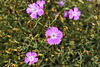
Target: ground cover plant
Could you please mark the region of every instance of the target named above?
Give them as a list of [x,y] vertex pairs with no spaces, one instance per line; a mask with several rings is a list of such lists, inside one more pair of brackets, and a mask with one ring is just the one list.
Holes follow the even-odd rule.
[[94,0],[0,0],[0,67],[100,67],[100,35],[99,37],[100,31],[100,10],[99,3]]

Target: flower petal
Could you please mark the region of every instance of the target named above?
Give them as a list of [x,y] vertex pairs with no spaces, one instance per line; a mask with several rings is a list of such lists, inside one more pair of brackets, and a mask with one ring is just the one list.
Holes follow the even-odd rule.
[[32,10],[29,8],[27,8],[26,11],[29,15],[30,14],[32,13]]
[[61,39],[63,37],[63,33],[59,30],[57,33],[57,38]]
[[64,18],[67,17],[67,11],[65,11],[64,14]]
[[60,3],[58,5],[62,7],[64,5],[64,1],[57,1]]
[[57,12],[53,13],[55,14],[54,20],[57,16]]
[[78,11],[78,8],[76,7],[74,7],[74,11]]
[[72,19],[73,17],[73,15],[71,13],[69,16],[69,19]]
[[46,1],[42,0],[43,4],[45,4],[45,2]]
[[38,12],[39,16],[43,15],[44,12],[41,8]]
[[41,1],[38,1],[35,3],[40,4],[41,4]]
[[38,58],[34,58],[34,62],[37,62],[38,60]]
[[79,16],[74,16],[74,20],[78,20],[79,18]]
[[73,12],[73,10],[71,9],[67,12],[70,14],[74,13]]
[[38,56],[36,55],[38,54],[34,52],[33,51],[31,55],[34,57]]
[[30,16],[32,19],[37,18],[37,13],[32,13]]
[[29,62],[29,66],[30,65],[33,63],[38,61],[38,58],[34,58],[34,60]]
[[55,33],[58,32],[58,28],[57,27],[53,27],[49,30],[53,33],[54,31]]
[[33,3],[28,5],[30,6],[28,7],[33,8],[35,5],[35,3]]
[[47,42],[51,45],[53,45],[54,44],[53,39],[49,38],[48,37]]
[[43,3],[40,1],[35,2],[42,8],[43,8]]
[[46,3],[45,2],[44,0],[40,1],[35,2],[42,8],[45,6],[42,6]]
[[31,55],[31,52],[27,52],[26,55],[28,57],[32,56]]
[[24,62],[27,64],[29,61],[30,60],[26,57],[25,56]]
[[34,64],[34,61],[30,61],[29,64],[30,66],[33,62]]
[[71,8],[68,13],[69,13],[69,19],[72,19],[73,17],[73,13],[72,15],[73,11]]
[[61,41],[61,39],[57,38],[55,40],[54,38],[54,43],[55,45],[60,43]]
[[81,12],[79,10],[77,13],[77,16],[80,16],[81,14]]
[[48,29],[45,33],[45,35],[46,37],[51,36],[51,31]]

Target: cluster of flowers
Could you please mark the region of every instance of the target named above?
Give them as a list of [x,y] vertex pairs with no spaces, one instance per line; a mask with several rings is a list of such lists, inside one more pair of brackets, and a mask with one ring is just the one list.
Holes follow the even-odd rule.
[[[78,20],[80,15],[81,15],[81,12],[77,10],[79,9],[76,7],[74,7],[74,12],[71,8],[69,11],[65,11],[64,14],[64,18],[67,17],[68,13],[69,15],[69,19],[72,19],[74,16],[74,20]],[[64,1],[63,0],[59,1],[59,4],[57,4],[61,7],[64,6]],[[67,2],[66,0],[65,3]]]
[[[63,34],[60,30],[59,31],[57,27],[53,27],[49,29],[45,32],[45,36],[50,38],[47,38],[47,42],[51,45],[55,44],[55,45],[60,43],[61,41],[62,36],[63,38]],[[28,61],[30,66],[32,63],[39,61],[38,60],[38,58],[34,58],[38,55],[34,52],[30,53],[32,52],[27,52],[26,55],[28,57],[25,57],[24,61],[27,65]]]
[[[55,45],[60,43],[61,41],[62,36],[63,38],[63,34],[60,30],[59,31],[57,27],[53,27],[49,29],[45,32],[45,36],[50,38],[47,38],[47,42],[51,45],[55,44]],[[30,4],[29,5],[29,6],[26,10],[27,13],[32,15],[29,16],[33,19],[37,18],[37,12],[40,17],[44,12],[43,9],[45,2],[46,1],[41,0],[43,1],[37,1],[36,3]],[[38,60],[38,58],[34,58],[38,55],[34,52],[30,53],[32,52],[27,52],[26,55],[28,57],[25,57],[24,61],[27,65],[28,61],[30,66],[32,63],[39,61]]]
[[[74,20],[78,20],[80,15],[81,15],[81,12],[77,10],[79,9],[76,7],[74,7],[74,10],[70,9],[69,11],[65,11],[64,14],[64,18],[68,16],[69,13],[69,19],[72,19],[74,16]],[[61,7],[65,6],[64,5],[64,1],[62,0],[60,0],[58,5]],[[93,1],[91,0],[86,0],[89,1]],[[56,13],[55,17],[57,15]],[[66,0],[65,3],[67,2]]]
[[64,18],[67,17],[68,13],[69,15],[69,19],[72,19],[74,16],[74,20],[78,20],[80,15],[81,15],[81,12],[77,10],[79,9],[76,7],[74,7],[74,10],[70,9],[69,11],[65,11],[64,14]]
[[[45,36],[47,37],[47,42],[51,45],[55,45],[60,43],[61,41],[62,36],[63,38],[63,34],[60,30],[59,31],[57,27],[53,27],[49,29],[45,32]],[[44,0],[40,1],[35,2],[37,3],[30,4],[28,8],[26,10],[27,13],[30,14],[32,15],[30,15],[32,19],[37,18],[37,12],[39,16],[43,15],[44,12],[43,9],[45,2]],[[64,18],[67,17],[68,13],[69,15],[69,19],[72,19],[74,16],[74,20],[78,20],[80,15],[81,15],[81,12],[77,10],[79,9],[76,7],[75,6],[73,11],[73,9],[68,10],[70,11],[65,11],[64,14]],[[28,57],[25,57],[24,62],[27,63],[29,62],[29,66],[30,65],[33,63],[38,61],[38,58],[36,58],[37,54],[37,53],[34,52],[30,53],[32,52],[27,52],[26,55]],[[58,5],[62,7],[64,5],[64,1],[63,0],[59,1],[59,4]],[[86,1],[90,1],[92,0],[88,0]],[[66,0],[65,3],[67,2]]]
[[40,1],[38,1],[35,3],[29,4],[29,6],[26,10],[27,13],[32,15],[29,16],[33,19],[36,18],[37,18],[37,12],[39,16],[43,15],[44,12],[43,9],[45,2],[44,0]]

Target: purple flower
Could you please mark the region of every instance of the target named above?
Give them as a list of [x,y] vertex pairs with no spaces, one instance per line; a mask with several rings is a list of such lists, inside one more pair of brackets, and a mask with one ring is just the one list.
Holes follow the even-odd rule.
[[[64,1],[62,0],[61,1],[57,1],[59,2],[58,5],[62,7],[64,5]],[[65,3],[67,2],[66,0]]]
[[86,9],[87,11],[89,10],[87,9]]
[[43,10],[40,6],[37,5],[39,4],[34,3],[33,4],[29,4],[29,6],[26,10],[27,13],[32,15],[29,16],[33,19],[36,18],[37,18],[37,12],[39,16],[43,15],[44,11]]
[[38,58],[34,58],[38,55],[34,52],[30,53],[32,52],[27,52],[26,55],[28,57],[25,57],[24,61],[27,65],[28,61],[30,66],[32,63],[39,61],[38,60]]
[[74,16],[74,20],[78,20],[80,15],[81,15],[81,12],[77,10],[79,9],[76,7],[74,7],[74,12],[71,8],[68,13],[69,13],[69,19],[72,19]]
[[91,0],[86,0],[89,1],[93,1]]
[[56,18],[57,14],[57,12],[55,12],[55,17],[53,18]]
[[36,2],[42,9],[44,7],[45,1],[44,0],[40,1],[40,0]]
[[64,14],[64,18],[67,17],[67,13],[69,12],[65,11]]
[[63,34],[60,30],[59,31],[57,27],[53,27],[49,29],[45,32],[45,36],[48,37],[49,37],[51,38],[47,38],[47,42],[51,45],[55,44],[55,45],[60,43],[61,41],[62,36],[63,38]]
[[60,3],[58,5],[62,7],[64,5],[64,1],[60,0],[62,1],[57,1]]

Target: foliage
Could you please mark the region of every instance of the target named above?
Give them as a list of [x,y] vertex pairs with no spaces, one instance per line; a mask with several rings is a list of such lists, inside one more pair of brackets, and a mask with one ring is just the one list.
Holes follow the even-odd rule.
[[[29,67],[33,66],[34,67],[76,67],[99,67],[100,65],[100,35],[99,37],[100,31],[100,9],[97,8],[99,7],[95,7],[95,3],[89,1],[83,0],[67,0],[67,3],[62,7],[58,6],[58,0],[44,0],[46,1],[46,5],[44,7],[44,14],[40,17],[39,15],[37,19],[31,19],[29,15],[26,13],[26,9],[28,6],[30,4],[37,1],[33,0],[0,0],[0,44],[0,67],[7,67],[5,66],[12,67],[10,66],[17,67]],[[56,45],[49,45],[46,40],[45,33],[45,31],[52,27],[52,26],[56,26],[57,27],[63,32],[63,36],[62,41],[60,44]],[[65,10],[67,11],[74,8],[75,7],[77,7],[81,13],[80,19],[76,21],[73,19],[70,20],[67,16],[67,18],[63,18],[63,14]],[[33,64],[30,66],[28,64],[25,64],[24,59],[26,55],[24,55],[28,52],[36,52],[38,55],[38,62]],[[55,16],[55,11],[57,14],[56,18],[54,18]]]

